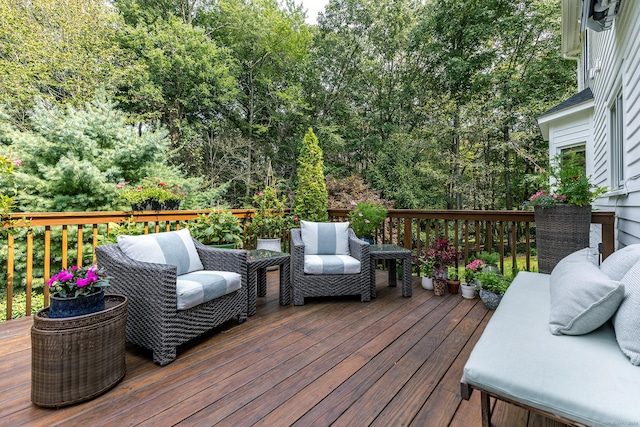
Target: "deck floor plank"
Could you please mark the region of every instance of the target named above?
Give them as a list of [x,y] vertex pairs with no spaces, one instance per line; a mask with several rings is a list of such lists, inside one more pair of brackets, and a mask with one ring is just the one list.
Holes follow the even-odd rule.
[[[278,271],[268,272],[268,297],[258,297],[257,314],[242,324],[228,322],[210,333],[179,348],[177,361],[163,367],[154,365],[149,351],[129,344],[126,350],[126,377],[110,391],[90,401],[58,409],[39,408],[31,403],[31,317],[0,323],[0,426],[173,426],[238,425],[289,426],[396,425],[481,427],[479,393],[474,393],[470,401],[460,400],[459,383],[464,363],[492,314],[477,300],[464,300],[458,294],[438,297],[420,287],[418,278],[414,278],[413,298],[403,298],[401,286],[387,287],[387,272],[378,270],[377,275],[377,297],[368,303],[360,303],[358,298],[311,299],[303,306],[279,306],[278,301]],[[495,426],[561,427],[562,425],[503,402],[496,402],[493,421]]]

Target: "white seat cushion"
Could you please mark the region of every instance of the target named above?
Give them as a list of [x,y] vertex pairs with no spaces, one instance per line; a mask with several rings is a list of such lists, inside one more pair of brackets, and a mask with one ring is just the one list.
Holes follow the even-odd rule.
[[549,275],[525,272],[520,272],[507,291],[469,357],[464,369],[464,379],[468,384],[506,397],[516,402],[546,411],[592,426],[632,425],[640,420],[640,368],[633,366],[619,349],[613,329],[609,322],[586,336],[550,335],[547,322],[550,304]]
[[349,248],[349,236],[348,234],[349,222],[325,223],[301,221],[301,238],[305,247],[305,255],[350,255]]
[[182,310],[187,309],[238,290],[241,288],[241,275],[235,272],[219,271],[201,270],[178,276],[176,288],[177,296],[177,309]]
[[324,275],[357,274],[361,272],[361,263],[356,259],[348,255],[304,255],[304,274]]
[[188,229],[183,229],[178,231],[174,231],[135,236],[120,235],[117,240],[120,248],[129,258],[139,261],[152,263],[173,265],[177,267],[177,275],[179,275],[204,269]]

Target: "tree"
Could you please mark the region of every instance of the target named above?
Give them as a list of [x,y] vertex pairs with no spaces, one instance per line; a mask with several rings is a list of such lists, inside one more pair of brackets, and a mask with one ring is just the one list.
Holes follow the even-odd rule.
[[131,70],[123,59],[123,52],[119,49],[116,39],[116,31],[123,25],[119,15],[107,2],[96,0],[0,0],[0,38],[2,45],[0,52],[0,91],[3,95],[4,111],[11,112],[15,121],[23,127],[28,121],[28,114],[37,96],[50,104],[81,106],[93,98],[97,86],[111,91],[117,84],[122,84],[128,80]]
[[76,211],[119,210],[120,203],[117,199],[116,184],[121,181],[137,182],[147,175],[173,180],[182,187],[193,190],[197,187],[197,180],[186,180],[176,169],[166,166],[168,141],[165,130],[145,131],[140,136],[135,128],[126,124],[126,116],[116,110],[116,105],[103,94],[83,109],[68,108],[64,109],[41,102],[36,105],[30,126],[33,130],[20,131],[5,121],[1,124],[5,130],[4,139],[6,149],[22,160],[22,166],[13,173],[17,184],[22,190],[15,199],[19,211]]
[[328,198],[323,169],[323,155],[317,138],[311,127],[306,134],[297,160],[298,164],[298,181],[295,195],[294,206],[294,213],[302,220],[321,222],[328,220],[327,205],[328,207]]
[[259,185],[261,177],[265,176],[268,165],[272,163],[276,176],[292,176],[295,170],[295,159],[299,140],[306,123],[306,104],[301,87],[302,75],[306,68],[309,49],[312,40],[310,30],[305,21],[301,7],[291,0],[280,2],[276,0],[218,0],[213,7],[205,8],[193,22],[203,27],[217,43],[230,49],[238,67],[234,70],[238,82],[239,92],[227,125],[235,131],[224,134],[226,143],[243,149],[241,169],[246,199]]
[[158,19],[150,26],[141,25],[129,29],[121,38],[122,46],[136,58],[139,71],[136,79],[131,85],[123,86],[119,98],[126,110],[136,114],[139,120],[152,126],[157,118],[169,131],[173,153],[171,163],[182,165],[183,169],[194,175],[206,174],[208,167],[204,162],[209,145],[209,139],[220,127],[236,95],[236,81],[231,72],[234,65],[227,49],[221,48],[205,34],[204,30],[182,22],[177,18],[170,15],[163,19]]

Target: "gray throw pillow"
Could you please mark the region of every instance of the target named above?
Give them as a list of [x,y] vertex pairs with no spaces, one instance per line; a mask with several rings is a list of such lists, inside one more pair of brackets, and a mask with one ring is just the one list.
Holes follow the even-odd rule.
[[604,260],[600,268],[607,276],[614,280],[621,280],[625,275],[640,259],[640,244],[632,244],[616,251]]
[[557,335],[579,335],[586,334],[596,329],[610,319],[619,307],[624,295],[624,287],[621,282],[612,280],[595,265],[581,254],[584,249],[562,259],[552,271],[550,279],[550,299],[551,297],[549,327],[552,334]]
[[630,360],[633,365],[640,365],[640,261],[634,264],[625,275],[622,280],[625,288],[625,296],[620,306],[613,319],[613,323],[618,344],[622,351]]

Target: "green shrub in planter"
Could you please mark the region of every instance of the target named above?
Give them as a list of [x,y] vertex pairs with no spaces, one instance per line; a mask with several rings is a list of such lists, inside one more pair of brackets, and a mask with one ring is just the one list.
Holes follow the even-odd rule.
[[233,244],[237,248],[242,248],[243,244],[244,229],[240,224],[239,219],[229,211],[219,211],[213,210],[206,214],[199,214],[195,220],[189,222],[188,227],[192,236],[197,240],[205,244],[212,245],[218,245]]

